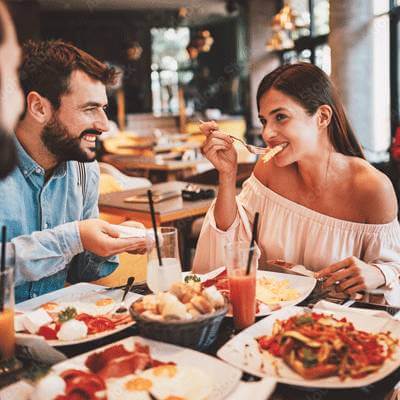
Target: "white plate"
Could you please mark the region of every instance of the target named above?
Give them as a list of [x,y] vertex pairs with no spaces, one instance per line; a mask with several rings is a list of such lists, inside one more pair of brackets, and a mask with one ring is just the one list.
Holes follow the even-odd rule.
[[[32,311],[38,308],[43,304],[48,302],[57,300],[62,301],[71,301],[76,300],[87,294],[103,287],[103,286],[87,283],[79,283],[46,294],[17,304],[15,307],[16,311],[27,312]],[[53,340],[45,340],[49,345],[58,347],[78,344],[93,341],[113,334],[121,331],[134,324],[136,322],[132,321],[112,330],[96,333],[81,339],[71,341]],[[111,291],[106,291],[101,293],[113,298],[117,301],[121,299],[123,292],[122,290],[115,290]],[[127,309],[131,303],[142,296],[131,292],[127,294],[126,303]],[[16,333],[16,339],[20,338],[31,337],[32,335],[28,333],[21,333]]]
[[[260,353],[255,337],[272,334],[272,329],[275,319],[284,320],[305,310],[300,307],[290,307],[283,310],[278,311],[244,330],[224,345],[217,353],[218,357],[247,372],[260,377],[272,376],[279,382],[296,386],[322,388],[353,388],[365,386],[381,380],[400,366],[400,347],[397,346],[392,359],[386,360],[382,367],[377,371],[359,379],[348,378],[342,382],[337,376],[311,380],[306,380],[286,365],[282,359],[273,356],[267,352]],[[332,315],[336,318],[340,319],[344,317],[353,323],[356,329],[374,333],[390,331],[394,338],[400,338],[400,322],[387,318],[367,316],[347,310],[341,311],[329,311],[315,308],[313,311]]]
[[[299,293],[299,297],[290,301],[283,301],[276,303],[278,305],[283,308],[284,307],[292,306],[300,303],[310,295],[316,284],[316,279],[311,277],[301,276],[291,274],[287,274],[268,271],[258,270],[257,273],[257,279],[264,277],[273,278],[277,280],[287,280],[292,288],[296,289]],[[225,268],[225,266],[207,274],[195,274],[200,277],[202,282],[212,278],[220,274]],[[270,315],[273,312],[268,305],[260,302],[259,311],[256,315],[258,317]],[[192,273],[190,272],[184,272],[183,277]],[[232,316],[228,314],[227,316]]]
[[[124,345],[126,349],[133,350],[135,341],[142,344],[149,345],[152,358],[166,362],[170,361],[174,362],[179,366],[188,366],[197,368],[205,373],[212,381],[212,390],[208,399],[211,400],[218,400],[223,399],[236,388],[240,380],[242,373],[240,370],[229,365],[214,357],[200,353],[196,351],[173,345],[147,339],[137,336],[133,336],[78,356],[58,364],[52,367],[52,372],[58,374],[70,368],[86,369],[85,362],[88,356],[93,353],[102,351],[106,348],[120,344]],[[122,392],[120,398],[124,398]],[[190,381],[186,383],[190,386]],[[114,381],[119,378],[113,378]]]

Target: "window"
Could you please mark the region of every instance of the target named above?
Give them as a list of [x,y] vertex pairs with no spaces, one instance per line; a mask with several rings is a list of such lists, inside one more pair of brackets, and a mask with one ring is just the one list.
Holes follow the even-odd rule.
[[181,27],[176,29],[170,28],[151,28],[152,48],[151,83],[153,102],[153,110],[154,114],[170,113],[174,114],[179,112],[179,96],[178,94],[179,84],[188,82],[193,78],[193,73],[187,69],[190,64],[190,60],[186,48],[189,43],[190,37],[190,29],[185,27]]
[[399,52],[400,44],[400,0],[392,0],[391,4],[390,17],[390,73],[391,95],[391,110],[392,132],[394,135],[395,130],[400,124],[400,50]]
[[296,27],[291,36],[294,42],[293,48],[281,52],[283,64],[292,63],[301,61],[313,63],[321,68],[329,75],[331,71],[331,62],[330,49],[327,43],[329,31],[329,0],[290,0],[284,3],[291,7],[295,15],[295,23]]

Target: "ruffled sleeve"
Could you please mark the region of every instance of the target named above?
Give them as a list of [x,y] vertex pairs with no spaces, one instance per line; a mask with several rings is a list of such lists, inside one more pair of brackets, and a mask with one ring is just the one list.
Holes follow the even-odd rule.
[[225,265],[225,245],[234,241],[251,241],[252,223],[257,208],[253,204],[260,202],[260,197],[254,191],[251,186],[245,182],[241,193],[236,197],[237,211],[236,217],[231,226],[224,232],[217,227],[214,216],[215,200],[212,204],[206,215],[200,234],[193,263],[193,271],[197,273],[205,273],[214,269]]
[[388,224],[382,225],[381,224],[380,229],[365,236],[365,251],[363,259],[368,264],[374,265],[380,269],[385,277],[386,283],[384,289],[385,297],[389,304],[400,306],[400,226],[397,219]]

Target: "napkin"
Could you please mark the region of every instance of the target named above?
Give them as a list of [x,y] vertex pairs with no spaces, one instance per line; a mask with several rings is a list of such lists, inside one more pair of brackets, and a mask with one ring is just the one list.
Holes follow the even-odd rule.
[[341,305],[324,300],[321,300],[315,304],[313,308],[315,308],[330,311],[346,311],[346,313],[351,313],[363,315],[393,319],[391,315],[385,311],[379,310],[366,309],[354,308],[350,308],[347,306]]

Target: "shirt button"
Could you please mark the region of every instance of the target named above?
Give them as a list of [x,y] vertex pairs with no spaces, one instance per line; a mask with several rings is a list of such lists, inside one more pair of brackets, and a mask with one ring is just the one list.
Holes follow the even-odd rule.
[[47,224],[49,223],[45,223],[44,226],[46,229],[47,229],[49,225]]
[[32,292],[32,298],[38,297],[36,296],[38,295],[34,292],[33,294]]
[[41,168],[37,167],[35,171],[36,171],[37,174],[40,174],[42,172]]

